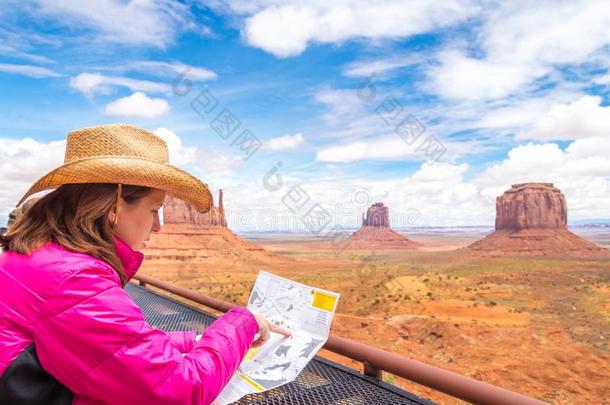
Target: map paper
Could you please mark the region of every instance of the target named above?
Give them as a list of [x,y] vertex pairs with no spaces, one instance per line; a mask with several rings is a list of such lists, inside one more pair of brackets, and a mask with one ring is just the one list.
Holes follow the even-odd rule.
[[294,282],[264,271],[260,271],[251,293],[247,308],[262,315],[271,322],[291,331],[292,336],[288,337],[275,333],[270,333],[270,339],[261,347],[249,350],[235,374],[212,405],[224,405],[238,400],[247,394],[263,392],[293,381],[325,343],[328,337],[332,320],[339,298],[339,294]]

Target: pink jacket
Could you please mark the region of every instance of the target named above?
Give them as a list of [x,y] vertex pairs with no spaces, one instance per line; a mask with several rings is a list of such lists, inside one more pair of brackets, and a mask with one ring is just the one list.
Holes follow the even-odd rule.
[[[50,241],[28,256],[7,252],[0,255],[0,376],[27,347],[34,343],[36,353],[43,368],[74,394],[73,404],[81,405],[98,404],[208,404],[213,401],[231,377],[250,347],[258,328],[255,318],[246,308],[233,308],[208,328],[199,342],[195,342],[195,332],[179,332],[167,333],[154,328],[146,322],[140,309],[121,287],[118,275],[108,263],[88,255],[69,251]],[[117,237],[114,243],[128,279],[134,275],[142,263],[143,254],[133,250]]]

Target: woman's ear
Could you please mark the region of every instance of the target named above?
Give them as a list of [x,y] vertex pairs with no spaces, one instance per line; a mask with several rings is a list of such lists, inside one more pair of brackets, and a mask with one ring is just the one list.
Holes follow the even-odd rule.
[[113,226],[115,219],[116,215],[114,211],[114,209],[112,209],[108,215],[108,221],[111,226]]
[[[117,224],[119,218],[121,206],[122,196],[122,185],[120,182],[117,186],[117,188],[116,201],[109,215],[110,222],[112,228],[115,228]],[[111,214],[112,216],[111,218],[110,216]]]

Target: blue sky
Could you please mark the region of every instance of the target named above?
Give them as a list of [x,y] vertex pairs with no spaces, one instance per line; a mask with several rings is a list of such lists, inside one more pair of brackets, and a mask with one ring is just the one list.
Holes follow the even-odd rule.
[[[515,183],[530,181],[552,182],[566,194],[570,220],[608,218],[610,202],[610,13],[602,2],[560,2],[390,1],[234,1],[190,2],[101,0],[91,4],[70,0],[22,2],[3,0],[0,9],[0,164],[4,174],[0,186],[0,217],[4,217],[32,182],[62,162],[65,136],[75,128],[113,122],[129,122],[151,129],[168,141],[173,162],[203,179],[214,191],[223,188],[230,226],[238,230],[328,230],[333,226],[356,227],[363,209],[380,200],[389,206],[393,226],[493,225],[496,197]],[[241,122],[234,134],[223,140],[210,123],[225,107]],[[203,90],[218,102],[217,108],[203,118],[191,106]],[[232,141],[247,128],[256,138],[254,154],[245,153]],[[280,162],[281,187],[270,187],[263,179]],[[296,192],[307,202],[297,210],[287,202]],[[174,85],[180,77],[191,81],[190,92]],[[316,211],[323,220],[312,227],[308,219]]]

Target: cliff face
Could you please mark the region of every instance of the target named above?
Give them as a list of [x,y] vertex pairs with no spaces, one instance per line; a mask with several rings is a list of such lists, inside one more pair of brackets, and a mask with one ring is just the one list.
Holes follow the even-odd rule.
[[186,202],[168,195],[165,200],[163,210],[163,216],[164,224],[184,224],[222,227],[226,228],[227,226],[223,204],[223,193],[221,189],[219,192],[219,202],[218,206],[213,206],[211,210],[204,214],[199,213]]
[[514,185],[496,200],[496,214],[495,229],[517,230],[528,229],[567,229],[567,207],[564,195],[550,183],[525,183]]
[[574,234],[567,229],[567,205],[564,195],[550,183],[525,183],[514,185],[496,200],[496,213],[495,232],[467,247],[473,253],[496,256],[508,255],[559,256],[587,256],[605,254],[605,250],[586,240]]
[[379,202],[374,204],[367,209],[366,216],[363,215],[362,222],[362,226],[390,228],[389,219],[389,208],[384,206],[383,202]]

